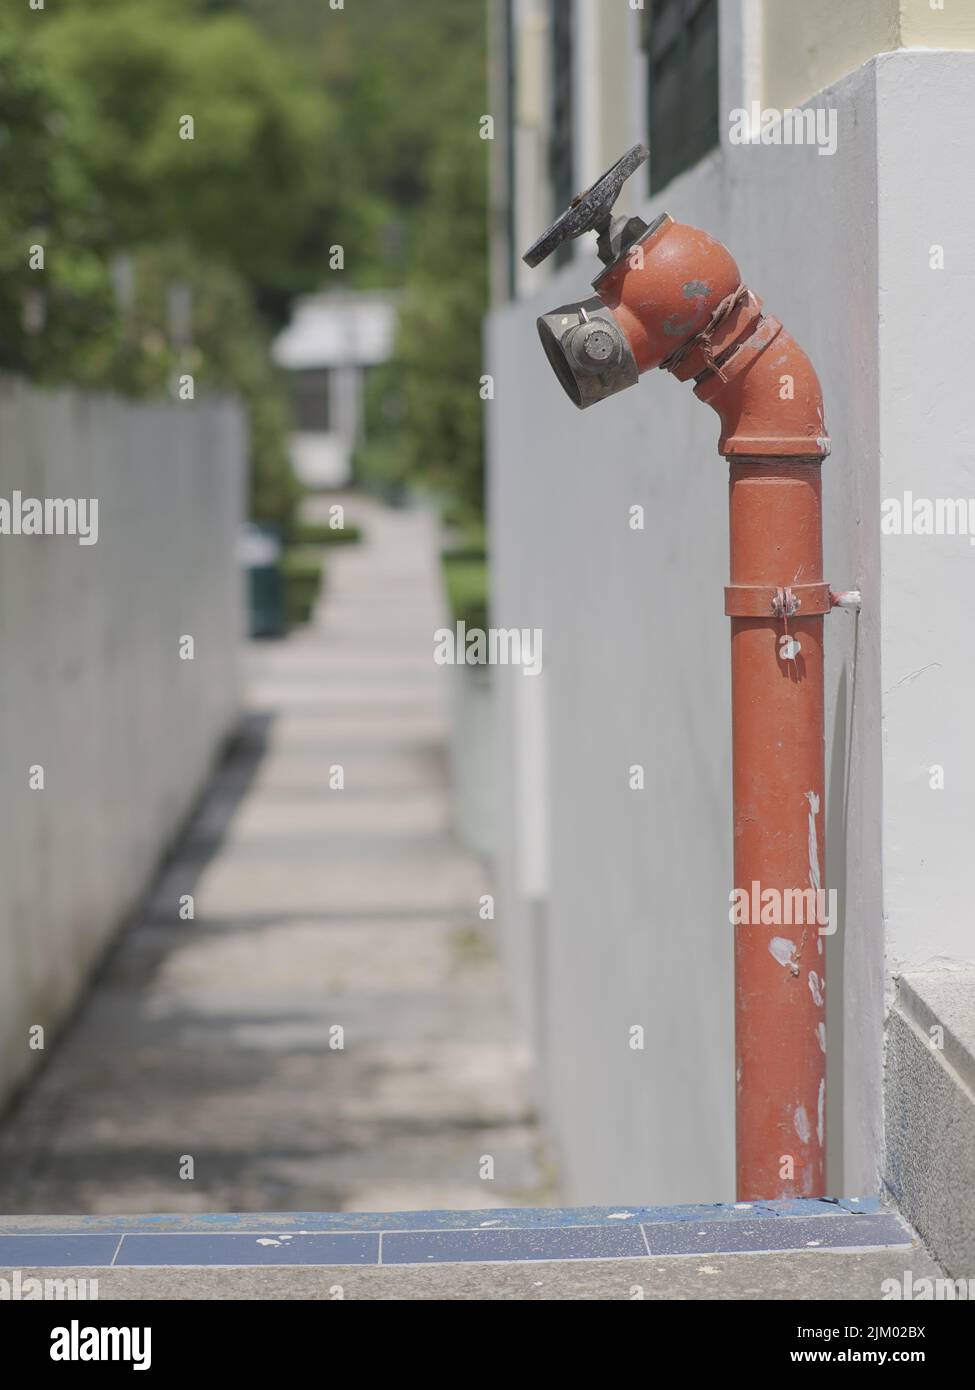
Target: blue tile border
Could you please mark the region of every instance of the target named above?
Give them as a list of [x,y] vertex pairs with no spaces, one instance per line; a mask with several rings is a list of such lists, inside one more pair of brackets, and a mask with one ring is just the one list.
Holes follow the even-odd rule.
[[476,1228],[532,1229],[605,1226],[611,1227],[681,1221],[734,1221],[770,1217],[840,1216],[846,1213],[870,1214],[885,1210],[877,1196],[845,1199],[798,1199],[755,1203],[657,1206],[628,1205],[566,1208],[510,1208],[363,1213],[355,1212],[323,1213],[291,1212],[123,1215],[119,1216],[0,1216],[0,1234],[80,1233],[145,1234],[155,1233],[268,1233],[382,1232],[396,1230],[462,1230]]
[[801,1250],[840,1251],[910,1247],[914,1235],[900,1217],[874,1198],[662,1207],[511,1209],[459,1212],[221,1214],[182,1216],[0,1218],[0,1267],[325,1266],[472,1262],[656,1258]]
[[866,1216],[846,1215],[840,1218],[821,1217],[733,1222],[682,1222],[653,1224],[645,1228],[651,1256],[700,1255],[815,1250],[824,1251],[909,1247],[913,1241],[910,1232],[900,1219],[891,1213]]
[[115,1262],[116,1267],[205,1266],[304,1266],[375,1265],[379,1262],[380,1237],[379,1233],[332,1233],[303,1235],[273,1234],[200,1234],[153,1233],[123,1235]]
[[32,1268],[78,1266],[107,1267],[111,1265],[121,1242],[117,1234],[31,1234],[16,1235],[0,1234],[0,1268]]
[[475,1229],[448,1231],[389,1232],[383,1236],[382,1263],[386,1265],[463,1262],[534,1261],[541,1260],[646,1258],[648,1251],[642,1226],[631,1226],[614,1229],[604,1226],[521,1229]]

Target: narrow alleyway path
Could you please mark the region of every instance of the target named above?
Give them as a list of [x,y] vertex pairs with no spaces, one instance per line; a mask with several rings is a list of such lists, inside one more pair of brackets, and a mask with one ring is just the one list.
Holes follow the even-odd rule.
[[[247,652],[248,706],[243,735],[216,774],[187,832],[35,1084],[0,1129],[0,1213],[96,1213],[476,1207],[549,1201],[530,1112],[527,1063],[506,1009],[488,925],[477,918],[485,871],[450,838],[444,753],[445,670],[432,664],[433,630],[442,621],[434,522],[420,511],[395,512],[355,498],[347,515],[364,526],[365,543],[328,554],[326,591],[313,625],[280,642],[250,645]],[[180,921],[177,904],[185,893],[195,897],[195,920]],[[481,1156],[494,1157],[494,1181],[479,1177]],[[344,791],[329,788],[334,765],[344,768]]]

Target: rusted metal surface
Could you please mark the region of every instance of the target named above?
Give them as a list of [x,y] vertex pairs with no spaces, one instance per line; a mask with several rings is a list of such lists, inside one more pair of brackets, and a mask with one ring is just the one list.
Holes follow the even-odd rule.
[[596,294],[611,310],[628,339],[640,372],[662,366],[679,348],[705,330],[718,306],[737,291],[742,281],[737,267],[727,248],[706,233],[664,218],[592,282]]
[[[821,1196],[825,1190],[825,955],[821,890],[824,886],[824,757],[823,614],[798,611],[795,615],[731,618],[734,887],[737,901],[748,906],[735,926],[737,1191],[740,1200],[787,1196]],[[770,461],[730,464],[730,547],[732,587],[766,589],[784,585],[822,588],[821,486],[819,462]]]
[[740,1200],[822,1195],[825,1190],[825,973],[824,754],[823,616],[833,604],[822,574],[821,460],[829,451],[819,381],[807,355],[746,287],[728,250],[706,234],[670,221],[644,238],[642,264],[631,268],[632,253],[599,275],[593,286],[623,328],[640,372],[661,365],[683,380],[696,378],[695,395],[715,408],[720,420],[719,451],[731,460],[730,511],[731,582],[725,598],[731,620],[734,877],[735,936],[737,1193]]
[[[588,406],[623,388],[645,371],[662,366],[682,381],[695,380],[694,393],[717,412],[720,422],[719,450],[730,462],[730,584],[724,595],[731,622],[737,1131],[737,1188],[740,1201],[822,1196],[825,1189],[825,936],[830,928],[825,895],[823,617],[834,606],[857,607],[858,594],[833,595],[822,576],[821,460],[829,453],[820,384],[807,355],[746,286],[729,251],[713,236],[662,216],[596,277],[594,302],[566,306],[538,321],[543,343],[561,382],[578,407]],[[580,374],[579,337],[593,315],[616,326],[628,350],[612,342],[613,372]]]
[[806,354],[773,316],[763,316],[752,335],[742,342],[722,365],[725,381],[713,373],[702,378],[694,392],[717,411],[722,422],[718,450],[728,458],[778,457],[823,459],[829,452],[819,380]]
[[640,371],[662,364],[681,379],[696,378],[695,393],[717,411],[720,421],[719,451],[731,460],[730,511],[731,584],[726,591],[726,610],[731,617],[735,953],[737,1194],[740,1200],[822,1195],[825,1190],[825,984],[824,749],[823,620],[832,603],[822,572],[821,460],[829,451],[819,382],[806,354],[745,286],[728,251],[704,233],[670,222],[644,238],[642,265],[632,269],[625,258],[599,276],[593,286],[623,328]]

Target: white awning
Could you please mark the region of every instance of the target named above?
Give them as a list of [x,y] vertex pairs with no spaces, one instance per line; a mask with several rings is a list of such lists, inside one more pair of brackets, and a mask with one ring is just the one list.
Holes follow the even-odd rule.
[[299,369],[373,365],[386,361],[392,355],[396,320],[396,300],[394,295],[381,292],[348,292],[340,291],[301,297],[295,300],[291,321],[276,337],[272,346],[272,354],[278,365],[287,369]]

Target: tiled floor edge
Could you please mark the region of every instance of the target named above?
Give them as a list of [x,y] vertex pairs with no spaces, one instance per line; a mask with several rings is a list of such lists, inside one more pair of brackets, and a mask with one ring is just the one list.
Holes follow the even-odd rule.
[[[398,1214],[413,1223],[410,1227],[387,1224],[383,1230],[298,1229],[288,1232],[269,1220],[262,1229],[242,1230],[213,1224],[201,1230],[151,1228],[112,1232],[75,1227],[69,1231],[26,1229],[0,1232],[0,1268],[29,1267],[329,1267],[339,1265],[410,1265],[678,1257],[811,1251],[819,1254],[911,1247],[914,1234],[898,1214],[886,1208],[858,1214],[840,1206],[834,1211],[745,1212],[743,1219],[718,1216],[714,1207],[699,1207],[697,1220],[688,1219],[684,1208],[677,1219],[580,1222],[552,1220],[560,1210],[546,1211],[546,1224],[421,1226],[421,1213],[375,1214],[388,1223]],[[454,1213],[469,1222],[479,1213]],[[570,1209],[567,1214],[577,1217],[588,1209]]]
[[0,1215],[0,1235],[49,1234],[233,1234],[376,1232],[488,1229],[539,1229],[604,1226],[612,1228],[691,1222],[744,1221],[773,1218],[803,1218],[874,1214],[886,1210],[878,1196],[834,1199],[795,1199],[783,1202],[729,1203],[662,1206],[621,1205],[597,1207],[503,1208],[393,1212],[291,1212],[66,1216]]

